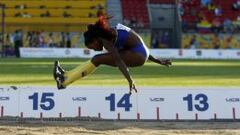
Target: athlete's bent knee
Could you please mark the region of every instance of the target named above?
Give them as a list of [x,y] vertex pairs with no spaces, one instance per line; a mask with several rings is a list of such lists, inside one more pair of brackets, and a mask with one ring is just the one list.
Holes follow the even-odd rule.
[[97,68],[100,64],[99,55],[96,55],[92,57],[91,61]]

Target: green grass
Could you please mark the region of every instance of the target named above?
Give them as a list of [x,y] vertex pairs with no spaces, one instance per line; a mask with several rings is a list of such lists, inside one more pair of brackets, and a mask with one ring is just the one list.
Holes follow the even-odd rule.
[[[173,60],[173,66],[169,68],[164,67],[151,62],[147,62],[143,67],[130,68],[130,73],[135,81],[137,86],[220,86],[231,87],[240,86],[240,60]],[[4,58],[0,58],[0,85],[36,85],[40,86],[49,85],[55,85],[52,75],[52,71],[54,59],[26,59]],[[117,68],[110,67],[106,66],[100,66],[94,73],[83,79],[76,81],[71,85],[95,85],[99,86],[114,85],[128,85],[126,80]],[[68,70],[71,69],[87,60],[85,59],[59,59],[63,67]]]

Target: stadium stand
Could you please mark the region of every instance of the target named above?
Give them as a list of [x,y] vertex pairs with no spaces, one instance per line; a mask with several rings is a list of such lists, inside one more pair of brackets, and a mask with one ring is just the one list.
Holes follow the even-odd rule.
[[[86,29],[86,24],[96,22],[99,11],[102,13],[106,13],[108,7],[107,3],[112,0],[1,0],[0,3],[6,4],[6,21],[7,25],[6,30],[10,37],[14,37],[14,31],[21,29],[24,33],[24,47],[49,47],[49,33],[53,33],[53,38],[56,45],[55,47],[61,47],[61,32],[71,32],[72,47],[84,47],[82,33],[80,33]],[[240,0],[209,0],[211,1],[208,5],[203,5],[202,0],[180,0],[181,13],[183,21],[183,25],[182,48],[204,48],[219,49],[240,48],[240,40],[239,35],[234,33],[240,32]],[[136,27],[136,30],[141,30],[141,28],[147,31],[139,32],[144,39],[147,45],[151,46],[151,35],[149,31],[150,24],[147,3],[154,4],[174,4],[176,0],[118,0],[121,4],[118,6],[114,6],[114,8],[119,8],[115,14],[119,12],[122,12],[121,16],[123,23],[131,27]],[[27,34],[28,32],[33,33],[33,37],[38,36],[39,40],[44,38],[44,46],[38,44],[32,45],[29,43]],[[159,38],[159,46],[157,47],[161,48],[161,38]],[[218,7],[220,10],[217,15],[215,11]],[[230,27],[226,27],[225,24],[230,24]],[[234,28],[231,27],[235,24]]]
[[229,34],[223,34],[225,33],[219,34],[214,34],[210,33],[208,34],[204,34],[194,33],[196,34],[188,33],[184,33],[182,39],[182,48],[187,49],[185,48],[194,49],[200,49],[198,48],[205,49],[235,49],[240,48],[240,38],[238,34],[233,34],[235,35]]
[[[192,0],[190,1],[186,0],[182,2],[184,12],[183,17],[182,15],[184,21],[190,23],[195,23],[205,17],[207,21],[211,23],[215,18],[217,18],[219,19],[221,23],[223,23],[225,19],[229,19],[233,21],[237,19],[237,18],[240,14],[239,10],[233,10],[232,8],[233,4],[238,0],[212,0],[210,4],[206,5],[202,5],[200,0]],[[218,16],[215,12],[218,7],[220,11],[221,9],[221,12]]]
[[121,3],[122,7],[123,17],[126,21],[127,19],[131,24],[131,22],[136,23],[136,22],[143,23],[144,27],[148,27],[149,25],[149,18],[148,13],[146,0],[140,0],[142,1],[136,0],[122,0]]
[[175,2],[175,0],[150,0],[149,2],[152,4],[174,4]]
[[[57,31],[83,31],[86,25],[87,24],[95,22],[97,19],[97,15],[99,12],[106,13],[106,0],[1,0],[0,3],[6,5],[6,17],[7,31],[13,31],[17,28],[21,27],[24,30],[35,30],[52,31],[56,32]],[[45,25],[52,25],[52,27],[48,27]]]

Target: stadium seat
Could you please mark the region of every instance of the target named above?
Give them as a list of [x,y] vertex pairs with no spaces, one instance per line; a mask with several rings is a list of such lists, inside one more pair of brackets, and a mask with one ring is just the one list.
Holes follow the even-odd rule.
[[56,26],[62,30],[60,26],[64,27],[72,25],[72,24],[77,25],[85,25],[90,23],[94,23],[97,19],[97,13],[100,11],[106,14],[106,0],[1,0],[0,3],[6,5],[6,26],[7,26],[6,30],[11,29],[16,26],[17,29],[20,24],[24,28],[26,27],[22,25],[27,25],[29,26],[28,30],[35,29],[34,27],[40,27],[40,25],[55,24],[54,27]]
[[[143,23],[145,27],[149,26],[149,18],[147,10],[147,5],[146,0],[140,0],[142,1],[136,0],[122,0],[121,2],[123,14],[123,16],[125,19],[132,20],[134,16],[135,17],[137,21],[144,21],[141,23]],[[135,16],[138,15],[140,16]]]
[[150,3],[157,4],[174,4],[175,2],[175,0],[150,0]]
[[41,17],[27,18],[21,18],[11,17],[7,17],[6,19],[6,23],[9,24],[15,24],[13,23],[22,24],[50,24],[48,25],[53,24],[70,24],[68,25],[75,24],[88,24],[96,21],[98,19],[96,18],[74,18],[68,19],[70,18],[57,17],[41,18]]
[[41,6],[45,6],[47,8],[63,8],[67,7],[76,8],[90,8],[99,4],[105,6],[106,2],[105,0],[92,0],[94,1],[88,0],[76,0],[72,1],[68,0],[1,0],[1,3],[6,5],[7,8],[14,8],[19,5],[24,5],[28,8],[39,8]]
[[18,13],[27,13],[31,15],[33,17],[40,17],[40,15],[45,13],[48,12],[49,12],[50,16],[53,17],[62,17],[64,12],[70,13],[69,14],[73,17],[89,17],[89,15],[90,13],[96,15],[98,11],[99,10],[89,9],[41,9],[37,8],[33,9],[13,9],[9,8],[11,9],[6,9],[6,17],[13,17]]
[[[202,7],[200,1],[201,0],[192,0],[192,1],[185,3],[183,3],[184,13],[183,20],[186,22],[191,22],[196,19],[194,19],[191,17],[189,17],[190,11],[192,8],[198,10],[195,12],[199,13],[203,13],[204,16],[206,16],[207,20],[212,21],[216,16],[214,15],[214,11],[210,11],[206,8],[208,7]],[[232,20],[232,21],[236,20],[238,14],[233,11],[232,8],[232,4],[237,1],[235,0],[212,0],[214,6],[220,6],[222,8],[223,12],[222,16],[221,16],[223,20],[226,18],[228,18]],[[156,0],[152,0],[154,1]],[[160,1],[162,0],[158,0]]]

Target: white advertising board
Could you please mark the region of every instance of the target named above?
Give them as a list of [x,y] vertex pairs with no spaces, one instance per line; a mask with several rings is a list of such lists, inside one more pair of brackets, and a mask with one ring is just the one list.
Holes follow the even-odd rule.
[[32,117],[36,118],[61,117],[99,117],[105,119],[122,119],[165,120],[199,120],[222,119],[240,119],[240,88],[188,88],[150,87],[145,87],[139,88],[139,93],[133,93],[130,97],[128,94],[128,87],[106,87],[102,88],[98,87],[70,87],[64,90],[58,90],[54,87],[23,87],[13,88],[5,86],[0,88],[0,101],[1,117],[8,116]]
[[[175,58],[194,59],[240,59],[240,49],[150,49],[150,53],[154,56],[160,58]],[[102,53],[104,52],[97,52],[92,50],[80,48],[20,48],[20,51],[21,57],[26,58],[90,58],[97,54]]]
[[21,57],[26,58],[90,58],[99,53],[92,50],[80,48],[20,48],[20,53]]
[[240,59],[240,49],[151,49],[150,52],[153,56],[160,58],[176,58],[193,59]]

